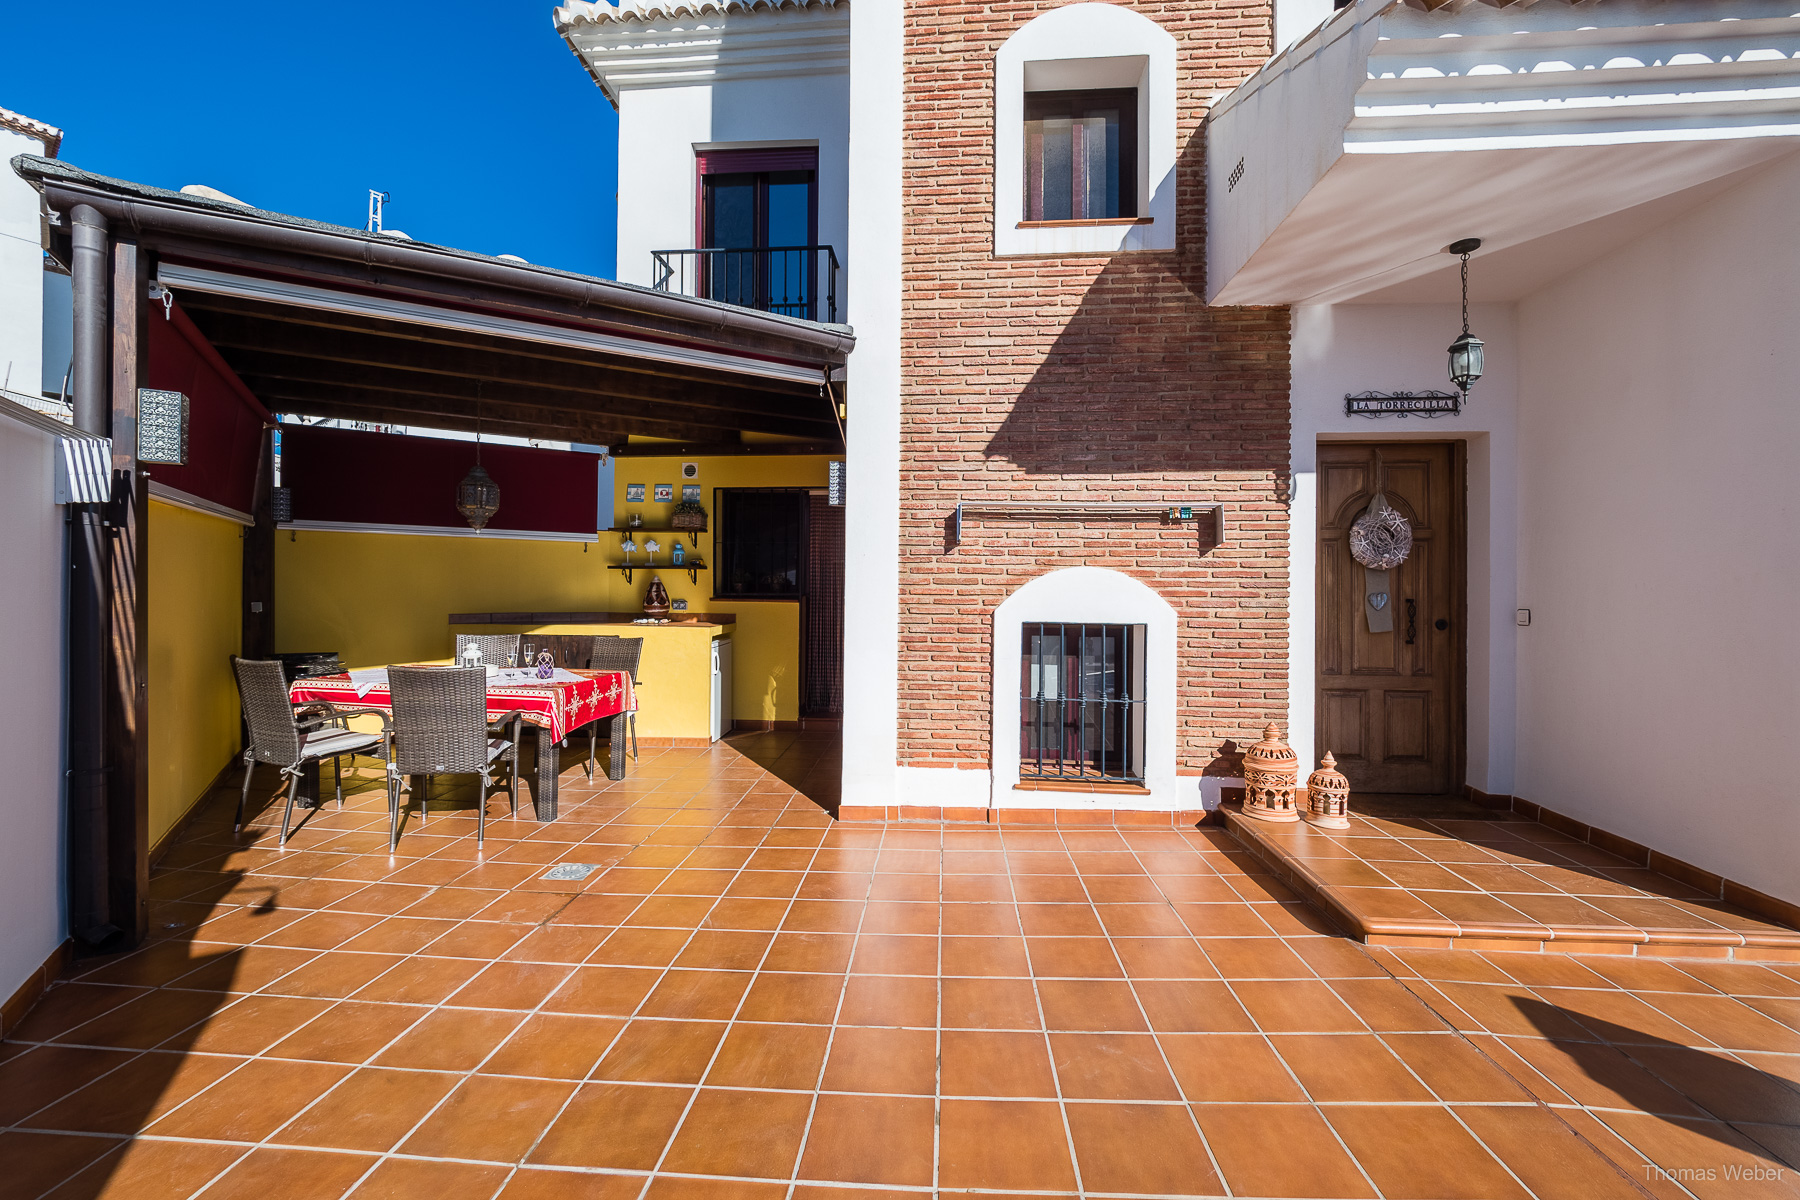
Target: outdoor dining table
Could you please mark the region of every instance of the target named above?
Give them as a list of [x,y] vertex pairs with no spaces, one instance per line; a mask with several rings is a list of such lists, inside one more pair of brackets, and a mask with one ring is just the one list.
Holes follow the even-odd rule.
[[[504,669],[488,678],[487,712],[493,718],[518,710],[535,731],[536,779],[532,797],[538,821],[555,820],[558,810],[557,796],[560,767],[560,744],[571,731],[594,721],[610,719],[609,779],[624,779],[626,716],[637,708],[632,681],[627,672],[556,669],[551,679],[538,678],[531,668]],[[298,678],[290,686],[290,699],[294,704],[325,702],[344,708],[376,708],[392,713],[392,703],[384,667],[333,675]]]

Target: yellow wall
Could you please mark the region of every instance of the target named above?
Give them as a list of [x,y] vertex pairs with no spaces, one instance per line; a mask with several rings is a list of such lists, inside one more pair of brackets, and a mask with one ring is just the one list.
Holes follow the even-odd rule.
[[[304,531],[278,534],[276,546],[276,648],[280,651],[337,651],[349,667],[448,658],[455,643],[446,619],[451,612],[530,611],[635,611],[640,609],[649,574],[636,572],[630,585],[606,566],[623,562],[618,535],[603,534],[598,546],[522,540]],[[688,599],[691,611],[735,612],[733,714],[736,719],[793,721],[799,717],[799,604],[791,601],[713,600],[710,570],[691,583],[686,572],[663,566],[657,570],[672,598]],[[626,483],[672,484],[679,498],[681,462],[698,461],[702,501],[709,511],[709,532],[700,534],[698,553],[709,564],[714,561],[714,487],[825,487],[830,457],[769,455],[699,458],[622,458],[614,463],[616,521],[622,526],[631,507],[642,511],[647,529],[667,526],[673,505],[625,505]],[[703,736],[671,731],[689,719],[670,717],[671,730],[652,734],[645,726],[657,704],[647,687],[638,729],[642,736]],[[658,532],[658,563],[667,564],[674,534]],[[647,643],[643,677],[651,680],[653,648]]]
[[[667,566],[657,571],[672,599],[686,598],[694,611],[714,610],[735,613],[733,719],[752,721],[793,721],[799,718],[799,602],[712,599],[712,572],[700,572],[697,584],[690,582],[687,573]],[[678,501],[682,483],[698,484],[709,519],[709,531],[698,535],[699,551],[708,564],[718,561],[714,541],[718,526],[713,490],[722,487],[826,487],[831,456],[772,455],[698,458],[631,457],[615,459],[615,523],[622,527],[633,509],[641,512],[647,529],[667,527],[674,504],[626,505],[626,484],[642,482],[649,497],[658,483],[672,484]],[[628,588],[620,572],[609,572],[615,581],[611,608],[621,611],[640,609],[649,575],[636,572]],[[616,535],[601,542],[609,563],[623,562]],[[662,546],[657,563],[667,564],[673,534],[656,534]],[[700,464],[696,479],[683,480],[679,471],[684,460]],[[633,560],[643,562],[641,551]]]
[[714,637],[731,634],[732,627],[679,623],[653,626],[614,625],[603,630],[594,626],[555,625],[455,626],[454,633],[523,634],[527,643],[533,634],[563,634],[588,635],[602,632],[644,640],[640,663],[636,728],[640,738],[708,739],[711,731],[711,665],[710,642]]
[[241,751],[239,704],[228,660],[241,646],[242,560],[241,527],[232,522],[154,501],[149,508],[148,653],[150,780],[150,843],[154,847],[205,793],[220,771]]
[[583,611],[609,608],[607,560],[598,547],[562,542],[339,532],[281,531],[276,537],[276,649],[281,652],[336,651],[350,667],[448,659],[455,647],[447,620],[450,613],[520,610]]

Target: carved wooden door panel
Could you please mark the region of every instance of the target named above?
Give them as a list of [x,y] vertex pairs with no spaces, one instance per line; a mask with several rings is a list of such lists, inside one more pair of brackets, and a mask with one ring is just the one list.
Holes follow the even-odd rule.
[[[1401,442],[1379,444],[1321,443],[1318,453],[1317,674],[1316,753],[1332,752],[1355,791],[1440,795],[1460,786],[1463,689],[1463,490],[1460,447],[1450,443]],[[1388,574],[1385,606],[1392,619],[1390,631],[1372,632],[1368,609],[1372,581],[1350,553],[1348,537],[1352,523],[1366,511],[1379,488],[1389,504],[1412,522],[1413,547],[1405,562]]]

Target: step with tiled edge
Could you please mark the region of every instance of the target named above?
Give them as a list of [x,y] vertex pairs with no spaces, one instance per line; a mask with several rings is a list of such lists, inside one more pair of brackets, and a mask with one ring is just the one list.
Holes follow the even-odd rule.
[[1233,837],[1287,885],[1320,910],[1345,933],[1367,944],[1491,950],[1800,962],[1800,932],[1770,925],[1758,930],[1682,928],[1646,928],[1624,924],[1584,925],[1505,921],[1466,923],[1453,922],[1396,885],[1384,899],[1389,911],[1376,913],[1351,890],[1325,882],[1309,865],[1305,851],[1309,840],[1326,837],[1303,822],[1273,823],[1244,816],[1239,806],[1229,805],[1219,811]]

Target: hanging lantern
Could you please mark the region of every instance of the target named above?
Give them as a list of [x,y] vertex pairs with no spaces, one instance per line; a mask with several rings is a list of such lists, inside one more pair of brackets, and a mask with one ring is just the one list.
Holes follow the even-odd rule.
[[456,508],[473,529],[482,530],[497,512],[500,505],[500,489],[478,461],[457,486]]
[[1272,822],[1293,822],[1299,819],[1296,804],[1298,758],[1293,750],[1281,739],[1279,727],[1271,722],[1263,730],[1263,739],[1245,751],[1243,763],[1245,786],[1244,815]]
[[498,511],[500,503],[500,489],[481,465],[481,381],[477,380],[475,442],[475,464],[458,485],[456,508],[472,528],[480,532]]
[[1448,349],[1450,379],[1465,399],[1472,385],[1482,377],[1484,366],[1484,343],[1470,333],[1468,310],[1468,264],[1470,255],[1482,246],[1481,238],[1468,238],[1452,243],[1446,250],[1461,257],[1462,332]]

